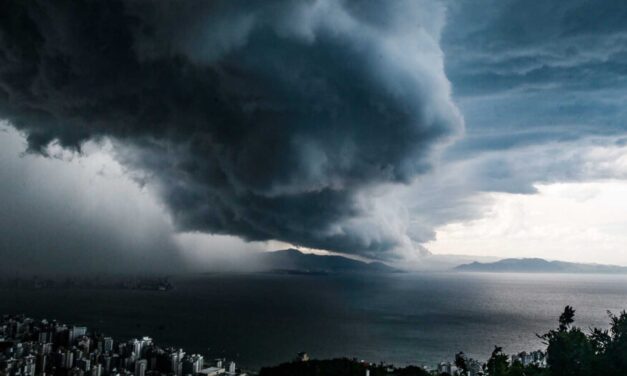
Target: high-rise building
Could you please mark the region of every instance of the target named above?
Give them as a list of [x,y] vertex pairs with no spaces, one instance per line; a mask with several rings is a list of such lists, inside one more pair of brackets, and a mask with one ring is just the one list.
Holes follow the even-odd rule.
[[48,355],[45,353],[41,353],[39,354],[38,354],[36,362],[37,362],[37,367],[35,368],[41,372],[39,373],[43,373],[46,369],[48,360]]
[[452,367],[451,363],[447,362],[442,362],[439,364],[438,365],[437,369],[438,373],[440,373],[451,374],[452,371]]
[[50,332],[44,331],[42,332],[40,332],[38,336],[38,342],[40,343],[44,343],[48,342],[52,339],[52,335]]
[[134,357],[127,357],[123,359],[123,362],[122,366],[127,370],[134,370],[134,367],[136,360]]
[[177,350],[179,351],[174,351],[169,354],[170,366],[171,372],[172,372],[179,376],[182,375],[182,360],[183,360],[185,356],[185,352],[181,349]]
[[55,345],[60,345],[65,346],[69,344],[69,329],[64,325],[57,325],[55,328],[54,339],[53,341]]
[[76,364],[77,368],[81,369],[83,371],[89,371],[91,367],[90,360],[83,358],[78,360],[77,360]]
[[74,362],[76,362],[80,359],[83,358],[83,351],[79,349],[74,347],[72,350]]
[[170,366],[170,370],[171,372],[176,373],[177,368],[178,364],[178,357],[177,353],[170,353],[169,356]]
[[82,337],[83,338],[79,337],[78,339],[77,346],[85,352],[87,353],[90,351],[91,345],[91,339],[88,337],[84,337],[86,336]]
[[111,370],[112,369],[111,364],[112,366],[112,360],[111,356],[107,355],[105,355],[101,357],[101,361],[103,366],[104,372],[108,374]]
[[21,357],[24,351],[24,349],[22,345],[22,343],[17,343],[14,347],[14,356],[18,358]]
[[54,354],[53,355],[53,363],[56,367],[61,368],[65,368],[65,361],[66,363],[65,356],[65,352],[58,351]]
[[147,350],[152,344],[152,338],[144,336],[140,341],[140,350],[139,355],[142,357],[144,357]]
[[49,343],[39,343],[38,345],[39,349],[39,353],[44,354],[50,354],[52,351],[52,343],[48,342]]
[[78,338],[86,335],[87,329],[86,327],[82,326],[74,326],[70,329],[69,334],[69,345],[74,344],[74,343]]
[[145,376],[146,371],[147,367],[147,360],[145,359],[141,359],[135,362],[135,370],[134,375],[137,376]]
[[141,353],[142,342],[136,339],[133,339],[131,343],[133,353],[134,353],[136,357],[140,357]]
[[121,363],[121,358],[119,354],[113,354],[111,358],[111,369],[115,368],[120,367]]
[[91,370],[90,376],[102,376],[102,366],[101,364],[97,364],[93,366]]
[[32,355],[28,355],[24,360],[24,376],[35,376],[36,368],[36,360],[35,356]]
[[184,358],[183,363],[183,367],[182,371],[183,375],[194,374],[199,373],[201,369],[203,369],[204,364],[204,360],[202,356],[197,354],[195,354]]
[[70,369],[73,367],[74,361],[74,354],[69,350],[67,350],[64,354],[64,358],[65,362],[62,368],[69,369]]
[[197,354],[193,356],[193,373],[195,374],[199,372],[200,372],[200,370],[204,368],[204,360],[203,356]]

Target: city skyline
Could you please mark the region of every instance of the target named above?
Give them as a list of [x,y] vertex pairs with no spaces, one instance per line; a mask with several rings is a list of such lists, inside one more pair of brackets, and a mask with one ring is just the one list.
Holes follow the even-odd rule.
[[53,320],[35,319],[21,315],[3,314],[0,320],[0,345],[2,349],[0,356],[0,371],[5,375],[33,376],[50,374],[55,375],[89,376],[120,375],[138,376],[157,375],[247,376],[247,372],[236,368],[236,362],[221,358],[206,361],[201,354],[187,354],[182,348],[158,346],[152,338],[147,336],[125,340],[117,340],[100,332],[89,330],[86,326],[69,325]]

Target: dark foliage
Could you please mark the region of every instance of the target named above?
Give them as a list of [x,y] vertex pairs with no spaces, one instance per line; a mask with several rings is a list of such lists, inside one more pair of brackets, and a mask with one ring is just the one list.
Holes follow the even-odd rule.
[[[558,320],[558,328],[539,336],[546,342],[547,363],[545,368],[535,364],[524,364],[517,360],[511,362],[501,347],[495,346],[490,358],[483,366],[484,376],[627,376],[627,312],[623,311],[616,315],[609,312],[610,324],[609,330],[594,328],[587,332],[575,326],[575,309],[567,305]],[[419,367],[413,366],[398,368],[383,364],[374,365],[344,358],[328,360],[315,360],[304,362],[292,362],[262,369],[259,376],[364,376],[367,368],[372,376],[424,376],[429,375],[446,376],[447,374],[430,373]],[[455,355],[455,364],[458,369],[456,375],[467,375],[471,373],[469,364],[474,361],[468,358],[462,351]]]
[[500,347],[496,347],[484,368],[486,376],[612,376],[627,375],[627,314],[624,310],[617,316],[608,312],[610,319],[610,330],[605,330],[594,328],[588,333],[574,325],[575,311],[573,307],[567,305],[559,318],[558,328],[550,331],[540,336],[545,342],[547,346],[547,368],[541,368],[535,365],[529,365],[525,366],[519,362],[510,363]]
[[393,376],[426,376],[430,374],[420,367],[410,366],[403,368],[397,368],[383,364],[374,365],[344,358],[339,359],[300,361],[291,362],[272,367],[266,367],[261,369],[259,376],[292,376],[296,375],[301,376],[364,376],[368,368],[371,376]]

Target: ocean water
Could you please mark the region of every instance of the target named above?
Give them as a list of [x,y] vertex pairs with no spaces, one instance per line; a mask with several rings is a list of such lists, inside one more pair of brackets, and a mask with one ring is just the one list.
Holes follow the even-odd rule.
[[568,304],[576,307],[576,324],[584,329],[592,326],[607,327],[607,309],[616,312],[627,308],[627,276],[606,275],[483,274],[447,273],[421,274],[319,276],[257,274],[203,275],[174,278],[175,289],[163,292],[155,291],[59,289],[0,289],[0,313],[23,313],[36,318],[53,318],[69,323],[83,324],[120,339],[146,335],[153,337],[160,344],[181,347],[190,352],[199,352],[211,357],[228,357],[247,367],[255,368],[292,359],[298,351],[306,351],[313,357],[349,356],[374,362],[383,361],[398,364],[434,364],[442,360],[450,360],[458,350],[482,360],[488,357],[494,345],[501,345],[507,353],[541,348],[543,343],[535,336],[555,327],[563,307]]

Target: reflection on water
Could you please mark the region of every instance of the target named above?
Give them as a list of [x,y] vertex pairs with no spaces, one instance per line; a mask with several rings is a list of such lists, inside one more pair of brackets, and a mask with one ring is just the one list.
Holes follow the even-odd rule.
[[423,274],[326,276],[302,276],[255,274],[194,276],[174,279],[175,289],[164,291],[42,289],[38,290],[0,289],[0,313],[22,313],[39,318],[55,318],[68,323],[81,323],[121,339],[134,336],[151,335],[159,344],[180,346],[188,351],[232,357],[248,367],[277,363],[292,358],[296,352],[305,350],[316,357],[348,356],[373,361],[383,360],[398,364],[435,362],[452,357],[454,353],[461,350],[479,359],[487,357],[495,344],[503,346],[506,352],[538,349],[542,345],[535,335],[556,326],[557,317],[565,305],[570,304],[577,309],[576,322],[580,327],[607,326],[606,310],[618,311],[627,307],[627,276],[592,275],[476,274]]

